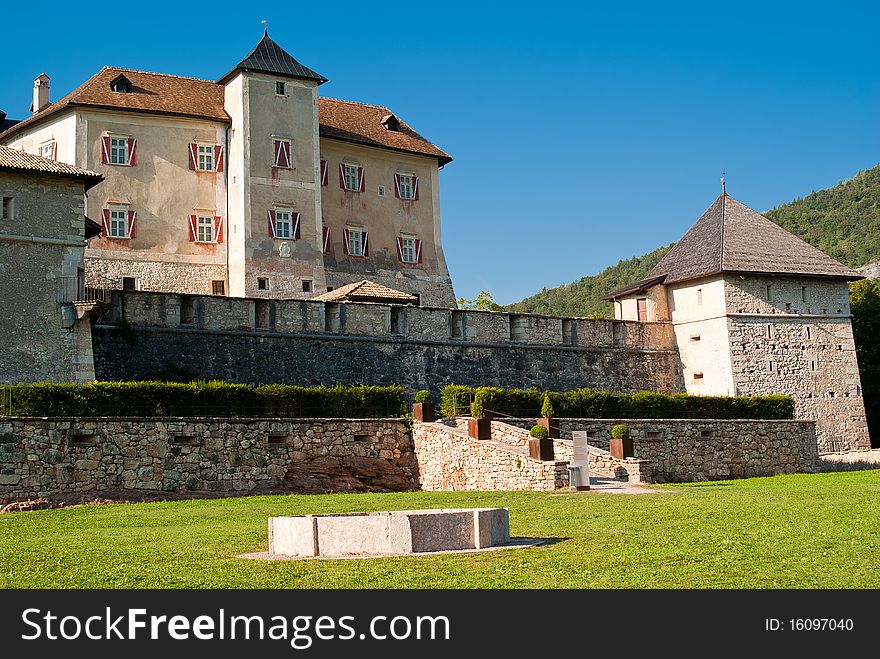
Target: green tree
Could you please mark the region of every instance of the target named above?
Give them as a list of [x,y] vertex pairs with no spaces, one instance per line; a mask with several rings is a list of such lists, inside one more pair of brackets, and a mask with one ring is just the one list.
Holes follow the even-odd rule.
[[504,311],[505,307],[497,304],[494,297],[490,292],[483,289],[472,301],[462,297],[457,299],[458,307],[462,309],[469,309],[487,311]]
[[877,280],[865,279],[850,284],[850,299],[853,330],[869,429],[873,447],[880,446],[880,285]]

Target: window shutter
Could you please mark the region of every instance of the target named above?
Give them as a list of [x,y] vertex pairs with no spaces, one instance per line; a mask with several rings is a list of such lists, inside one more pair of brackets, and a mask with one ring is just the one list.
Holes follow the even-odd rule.
[[365,183],[364,168],[358,165],[358,188],[359,192],[365,192]]
[[339,163],[339,186],[341,189],[345,189],[345,167],[344,163]]
[[301,238],[300,231],[300,213],[296,212],[297,213],[293,213],[293,217],[292,219],[294,223],[292,234],[293,239],[297,240]]
[[349,255],[350,251],[349,250],[349,231],[351,231],[347,228],[343,230],[343,249],[345,255]]
[[394,180],[395,198],[401,198],[400,189],[400,175],[396,173],[394,175]]
[[325,160],[320,160],[320,186],[327,186],[329,177],[328,174],[328,162]]
[[326,227],[322,227],[323,241],[323,254],[328,252],[329,245],[330,231],[329,227],[324,226]]
[[273,144],[274,154],[274,166],[278,167],[280,164],[282,144],[280,140],[274,140]]
[[224,147],[219,145],[214,147],[215,163],[215,170],[218,172],[222,172],[224,168]]
[[102,164],[110,164],[110,139],[111,139],[109,135],[106,135],[101,138],[102,150]]
[[51,159],[53,160],[57,160],[57,142],[52,142],[51,155]]
[[276,214],[274,210],[268,210],[268,235],[272,238],[276,238]]
[[419,179],[416,175],[412,177],[413,193],[413,200],[417,201],[419,198]]
[[422,239],[416,239],[415,241],[416,259],[416,263],[422,264]]
[[189,224],[189,240],[195,242],[197,237],[197,217],[194,213],[188,216]]
[[189,146],[189,166],[190,170],[197,170],[197,144],[191,143]]
[[102,223],[101,221],[101,237],[108,237],[110,234],[110,208],[105,208],[101,210]]
[[[403,262],[404,258],[403,257],[403,238],[398,236],[396,240],[397,242],[397,249],[399,261]],[[397,176],[395,173],[395,179]]]
[[215,239],[217,243],[223,243],[223,218],[220,216],[214,216],[214,223]]
[[136,230],[137,212],[129,210],[128,213],[128,238],[136,238],[137,231]]
[[291,154],[291,141],[282,141],[282,150],[284,158],[283,166],[286,168],[291,168],[291,161],[292,163]]
[[368,239],[368,231],[362,231],[363,256],[365,257],[369,256]]
[[137,164],[136,150],[137,144],[137,138],[128,138],[128,165],[133,166]]

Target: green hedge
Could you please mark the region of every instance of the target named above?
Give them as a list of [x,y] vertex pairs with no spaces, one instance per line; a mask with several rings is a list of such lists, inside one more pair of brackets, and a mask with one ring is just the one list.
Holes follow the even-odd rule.
[[400,416],[406,411],[403,388],[398,386],[305,387],[282,385],[266,385],[255,388],[241,384],[230,384],[216,381],[184,383],[139,382],[98,382],[87,384],[39,383],[6,387],[7,396],[11,393],[11,409],[8,414],[18,416],[197,416],[220,417],[371,417]]
[[[733,419],[790,419],[794,417],[794,400],[782,395],[726,397],[716,396],[695,396],[682,393],[666,394],[643,391],[630,394],[588,389],[578,389],[567,392],[546,392],[558,417],[573,418],[710,418]],[[474,398],[478,399],[484,409],[513,417],[540,417],[545,393],[537,390],[505,389],[490,387],[471,388],[458,385],[449,385],[442,390],[441,411],[444,417],[453,417],[453,396],[458,399],[458,415],[467,415],[467,402]]]

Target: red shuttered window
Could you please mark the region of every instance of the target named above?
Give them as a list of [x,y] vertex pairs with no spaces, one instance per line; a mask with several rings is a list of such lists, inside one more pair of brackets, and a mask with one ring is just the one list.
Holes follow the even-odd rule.
[[396,173],[394,176],[394,183],[395,195],[398,199],[414,201],[419,200],[419,180],[417,176],[413,174]]
[[365,192],[365,183],[364,168],[356,164],[344,163],[340,163],[340,188],[353,192]]
[[369,256],[368,231],[356,228],[345,228],[343,232],[343,243],[344,253],[349,256],[356,257],[365,257]]
[[273,150],[274,166],[281,168],[291,168],[292,158],[291,140],[287,139],[275,138],[273,141]]
[[320,162],[320,186],[327,186],[329,182],[329,172],[328,161],[322,159]]
[[403,263],[418,264],[422,263],[422,240],[411,236],[399,236],[397,240],[398,259]]

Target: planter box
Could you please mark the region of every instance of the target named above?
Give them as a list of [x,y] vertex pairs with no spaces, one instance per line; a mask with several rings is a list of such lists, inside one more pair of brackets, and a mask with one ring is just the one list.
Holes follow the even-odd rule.
[[632,438],[623,438],[619,439],[613,438],[610,441],[610,452],[613,457],[619,459],[631,458],[634,457],[633,444]]
[[529,437],[529,457],[536,460],[546,461],[550,461],[554,460],[554,453],[553,442],[551,438],[540,439],[542,438]]
[[487,440],[491,439],[491,420],[487,418],[475,419],[470,417],[468,420],[468,435],[472,438],[480,440]]
[[422,422],[432,422],[436,421],[436,417],[434,404],[430,402],[425,402],[423,403],[414,403],[413,408],[413,413],[415,420]]
[[560,439],[560,430],[558,418],[554,417],[550,418],[541,418],[537,420],[537,425],[544,427],[548,430],[549,436],[552,439]]

